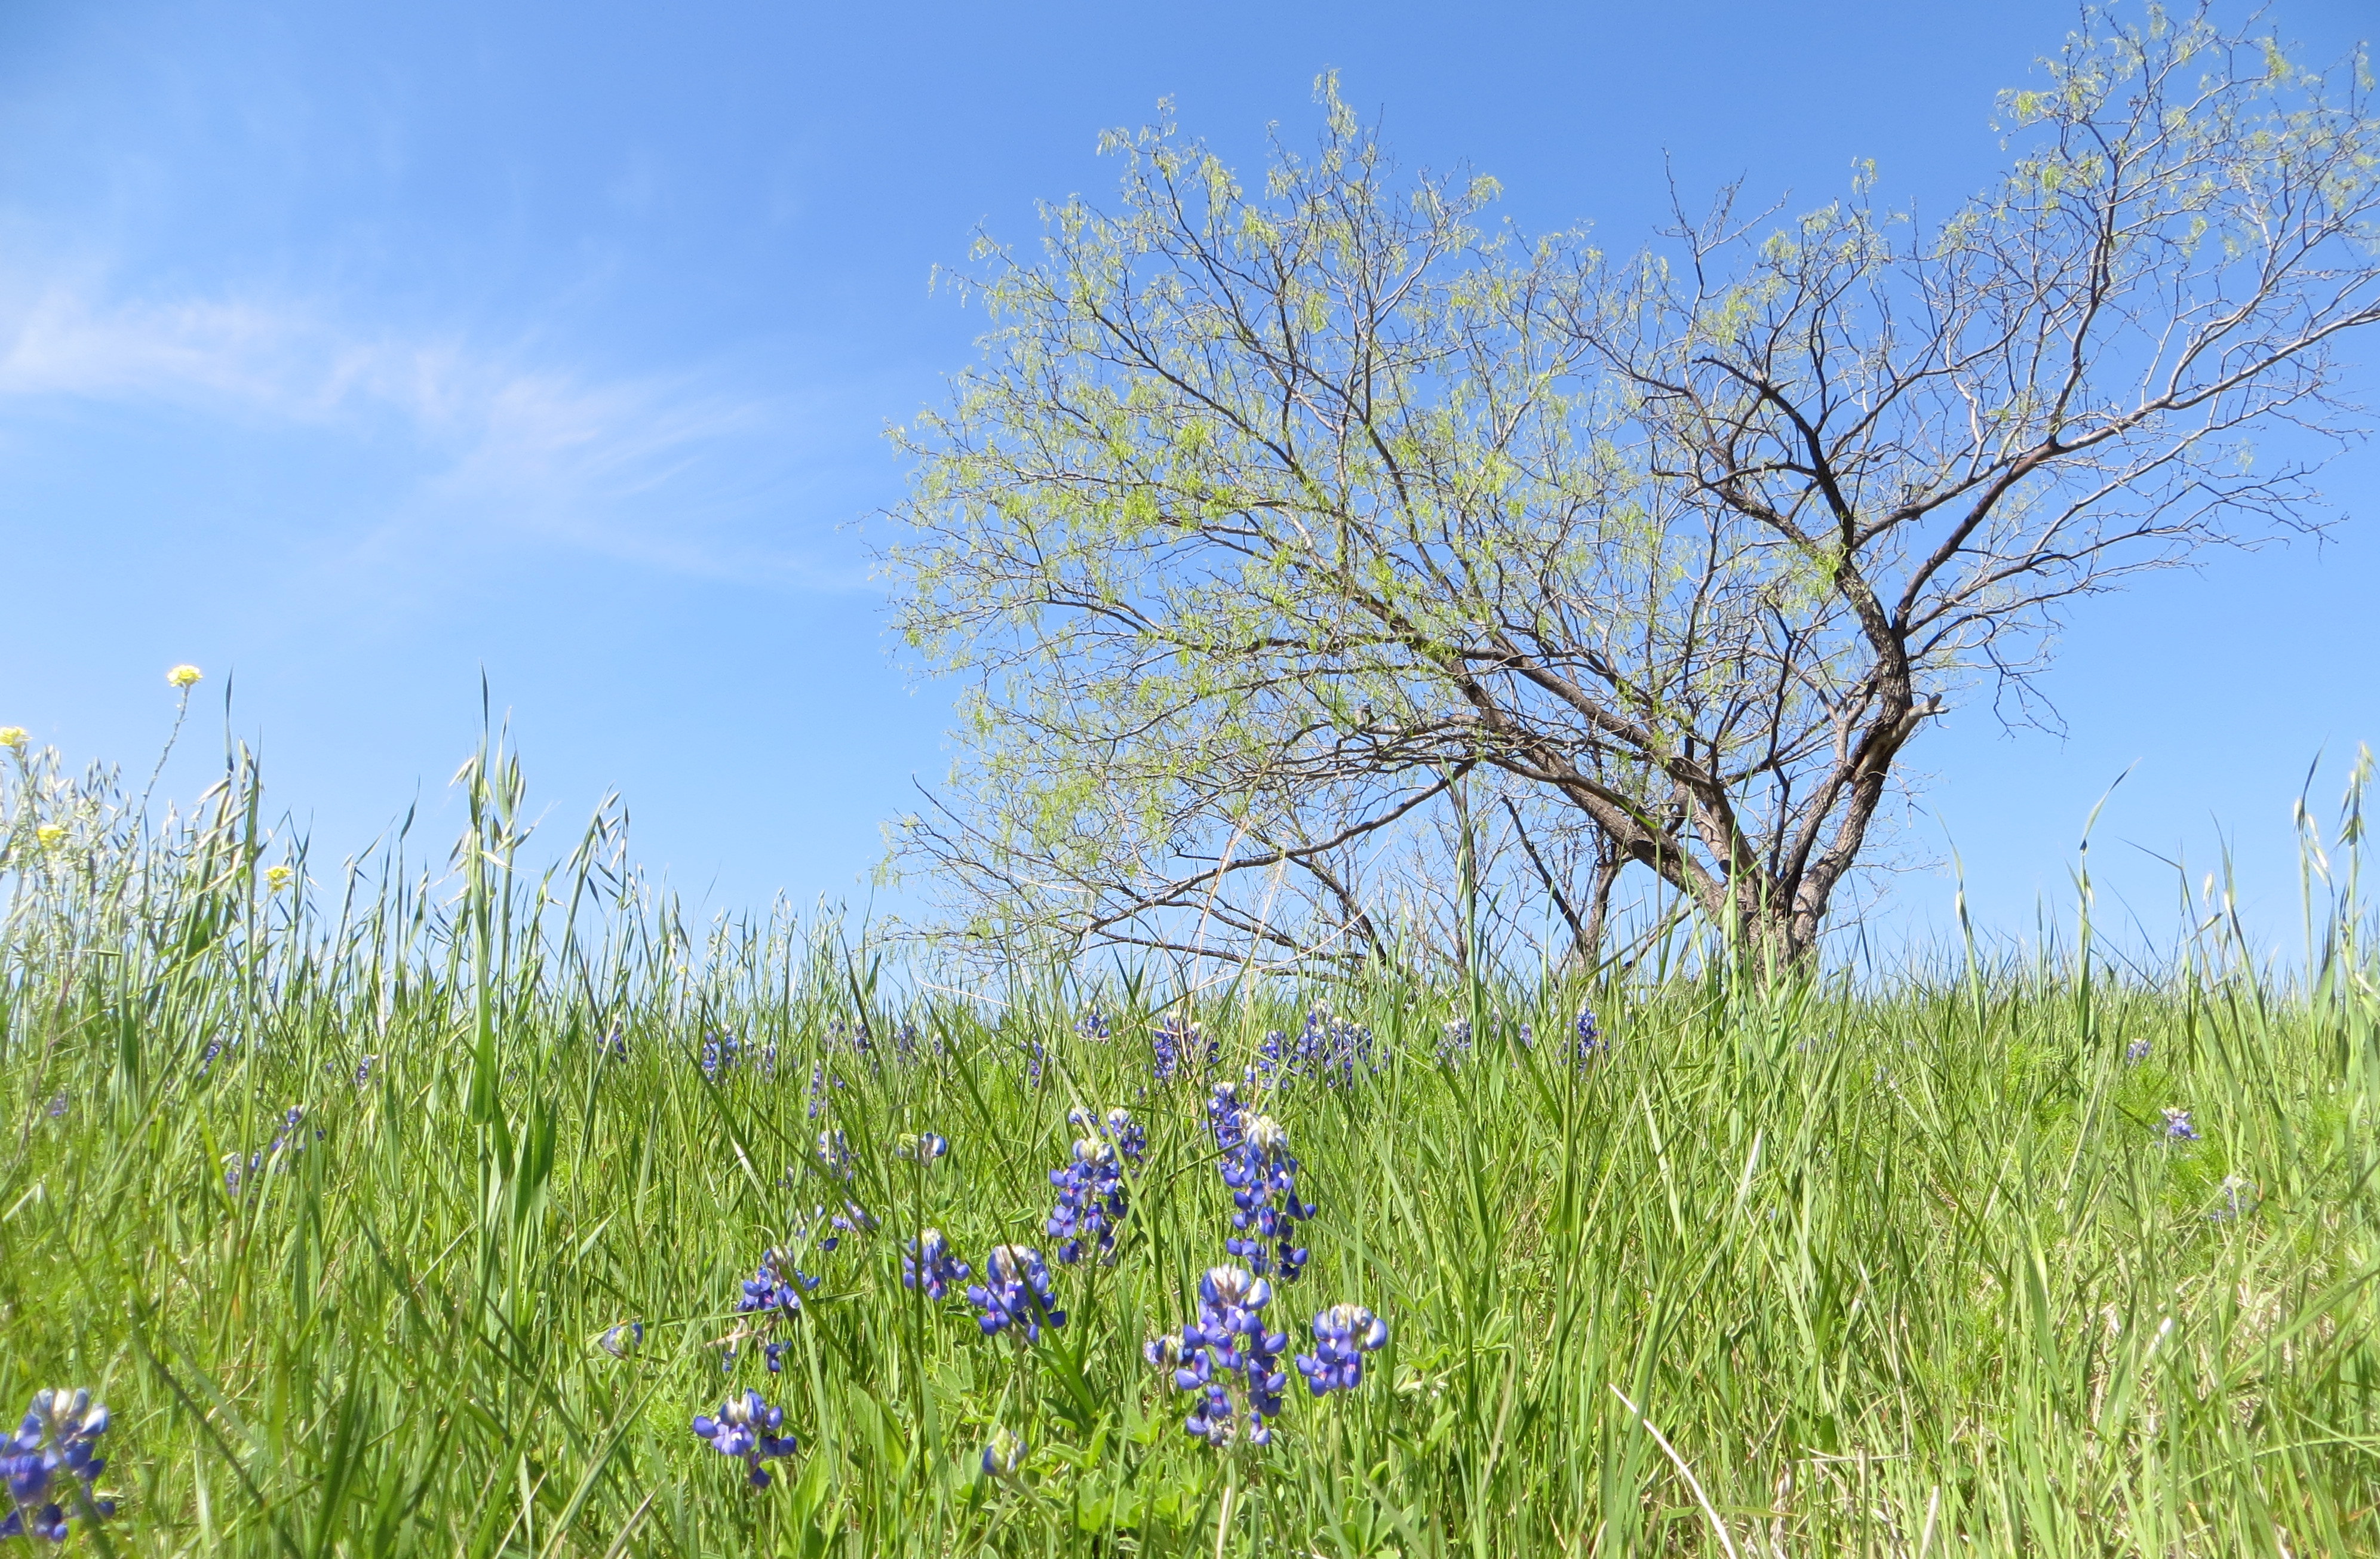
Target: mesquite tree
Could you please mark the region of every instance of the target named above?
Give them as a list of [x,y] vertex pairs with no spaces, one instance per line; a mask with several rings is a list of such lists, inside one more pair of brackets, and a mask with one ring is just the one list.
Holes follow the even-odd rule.
[[[1169,126],[1108,139],[1124,165],[1118,208],[1052,207],[1038,257],[981,242],[966,285],[994,320],[984,361],[901,438],[917,469],[892,563],[900,626],[932,665],[972,677],[959,792],[909,822],[909,856],[1010,925],[1208,952],[1376,953],[1393,940],[1397,884],[1377,869],[1386,839],[1460,823],[1439,859],[1475,874],[1478,816],[1499,817],[1575,924],[1581,840],[1613,865],[1646,868],[1762,957],[1808,957],[1930,717],[1971,691],[2023,708],[2066,608],[2131,575],[2306,524],[2308,464],[2352,430],[2338,393],[2345,334],[2380,318],[2380,141],[2362,66],[2318,79],[2263,39],[2150,11],[2137,25],[2095,14],[2033,89],[2003,96],[2007,175],[1942,222],[1881,205],[1866,172],[1847,199],[1791,220],[1742,214],[1731,194],[1638,255],[1610,258],[1571,231],[1529,240],[1482,218],[1497,189],[1483,176],[1402,177],[1329,88],[1318,151],[1277,154],[1258,191]],[[2244,439],[2286,428],[2289,458],[2252,463]]]

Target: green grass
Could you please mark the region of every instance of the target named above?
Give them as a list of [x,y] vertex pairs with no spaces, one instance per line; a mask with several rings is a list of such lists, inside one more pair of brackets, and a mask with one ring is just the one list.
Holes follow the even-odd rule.
[[[1110,1042],[1074,1033],[1082,992],[1056,977],[1010,982],[1002,1005],[908,984],[785,915],[692,932],[625,871],[604,826],[554,875],[517,876],[519,775],[498,757],[468,774],[475,831],[437,879],[396,855],[277,892],[246,769],[190,822],[143,832],[102,781],[67,782],[31,758],[7,804],[0,988],[7,1140],[0,1173],[0,1398],[89,1384],[115,1410],[105,1479],[120,1512],[75,1543],[126,1553],[2270,1554],[2380,1553],[2380,1348],[2374,1340],[2380,1011],[2348,949],[2307,989],[2226,967],[2117,985],[2073,960],[1887,983],[1431,988],[1385,976],[1327,997],[1374,1032],[1389,1062],[1345,1088],[1288,1084],[1266,1094],[1303,1161],[1313,1264],[1274,1310],[1301,1346],[1313,1311],[1344,1299],[1378,1309],[1394,1331],[1359,1393],[1314,1403],[1298,1384],[1271,1447],[1222,1455],[1181,1432],[1185,1402],[1140,1360],[1145,1336],[1180,1326],[1197,1272],[1221,1260],[1226,1210],[1196,1083],[1151,1084],[1145,989],[1106,992]],[[1073,1105],[1131,1106],[1152,1137],[1117,1263],[1054,1270],[1070,1323],[1028,1350],[899,1287],[899,1242],[938,1226],[979,1273],[990,1244],[1042,1237]],[[844,1132],[879,1230],[803,1261],[824,1278],[775,1378],[752,1348],[722,1372],[738,1280],[838,1190],[810,1150],[821,1127]],[[761,1494],[687,1430],[734,1386],[762,1384],[803,1444]],[[1232,1075],[1318,993],[1213,990],[1200,1009]],[[1554,1043],[1589,993],[1614,1046],[1581,1069]],[[1015,1483],[978,1477],[979,1450],[1002,1427],[1032,1446]],[[307,1112],[295,1142],[227,1190],[225,1166],[268,1147],[292,1105]],[[708,1081],[697,1052],[716,1031],[741,1036],[747,1062]],[[894,1155],[896,1136],[931,1129],[953,1144],[931,1167]],[[1438,1060],[1442,1022],[1467,1015],[1481,1037],[1462,1065]],[[596,1339],[626,1320],[647,1324],[642,1351],[614,1360]],[[2165,1108],[2188,1107],[2202,1140],[2162,1141]],[[1038,1040],[1048,1070],[1028,1087],[1022,1049]]]

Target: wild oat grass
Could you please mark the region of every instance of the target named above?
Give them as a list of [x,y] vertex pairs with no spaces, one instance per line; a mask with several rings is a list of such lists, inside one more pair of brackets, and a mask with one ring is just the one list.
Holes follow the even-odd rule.
[[[2380,1014],[2347,928],[2310,981],[2196,961],[2158,981],[2110,982],[2084,957],[1882,981],[1662,981],[1215,988],[1196,1007],[1220,1058],[1156,1082],[1149,1038],[1173,990],[1020,974],[974,997],[940,990],[783,913],[694,931],[624,868],[606,822],[556,871],[523,874],[518,766],[493,750],[465,772],[471,832],[433,872],[393,844],[366,866],[329,873],[270,839],[245,761],[193,817],[149,827],[102,774],[70,781],[24,749],[7,804],[0,991],[9,1137],[0,1187],[0,1398],[86,1385],[115,1410],[102,1486],[120,1508],[69,1541],[122,1553],[2304,1554],[2380,1553],[2380,1346],[2374,1340]],[[1340,1083],[1280,1076],[1251,1090],[1301,1158],[1312,1263],[1269,1311],[1300,1349],[1325,1305],[1369,1305],[1392,1332],[1358,1391],[1313,1401],[1298,1377],[1271,1445],[1220,1452],[1183,1432],[1187,1399],[1142,1360],[1144,1339],[1181,1326],[1229,1228],[1205,1099],[1320,1002],[1372,1034],[1373,1057]],[[899,1283],[902,1245],[932,1226],[978,1273],[996,1242],[1041,1247],[1075,1106],[1128,1106],[1150,1134],[1114,1263],[1051,1266],[1067,1323],[1027,1348]],[[722,1369],[739,1284],[773,1246],[820,1277],[774,1375],[749,1343]],[[755,1385],[801,1444],[758,1493],[688,1424]],[[877,1220],[823,1251],[799,1240],[847,1198]],[[981,1453],[1002,1432],[1026,1446],[1014,1479],[985,1478]],[[1609,1043],[1579,1060],[1572,1022],[1586,1002]],[[848,1185],[819,1160],[821,1130],[849,1145]],[[903,1133],[947,1136],[947,1158],[897,1154]]]

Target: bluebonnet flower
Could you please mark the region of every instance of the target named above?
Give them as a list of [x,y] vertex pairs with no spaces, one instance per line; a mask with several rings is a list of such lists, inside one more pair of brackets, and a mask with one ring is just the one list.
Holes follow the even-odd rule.
[[1442,1026],[1441,1034],[1437,1049],[1437,1056],[1441,1064],[1451,1067],[1459,1067],[1473,1048],[1473,1028],[1469,1020],[1458,1018],[1446,1021]]
[[598,1060],[625,1062],[629,1055],[628,1042],[623,1028],[616,1025],[597,1039],[595,1048]]
[[893,1044],[896,1056],[902,1062],[914,1064],[918,1057],[919,1048],[919,1035],[913,1022],[905,1021],[896,1027],[893,1038]]
[[68,1111],[69,1100],[67,1093],[61,1089],[52,1099],[46,1108],[46,1115],[53,1119],[63,1118]]
[[380,1057],[378,1054],[368,1054],[361,1058],[357,1068],[354,1079],[355,1086],[360,1089],[369,1083],[373,1070]]
[[604,1351],[615,1358],[623,1358],[641,1348],[646,1329],[641,1320],[613,1325],[601,1335],[598,1344]]
[[238,1036],[234,1035],[226,1037],[220,1034],[211,1040],[202,1055],[197,1074],[202,1078],[208,1075],[213,1063],[229,1050],[237,1048],[240,1043]]
[[798,1449],[795,1436],[777,1434],[783,1422],[783,1410],[769,1406],[759,1391],[749,1390],[723,1403],[717,1418],[698,1415],[692,1422],[693,1432],[722,1455],[747,1462],[750,1485],[756,1489],[767,1487],[772,1479],[762,1464],[762,1460],[791,1456]]
[[1126,1195],[1115,1144],[1102,1137],[1086,1137],[1074,1142],[1072,1161],[1063,1168],[1049,1172],[1050,1182],[1060,1189],[1059,1201],[1046,1226],[1046,1233],[1060,1241],[1055,1250],[1059,1260],[1070,1264],[1081,1259],[1086,1240],[1095,1244],[1101,1260],[1111,1259],[1115,1243],[1115,1229],[1126,1214]]
[[1078,1131],[1101,1138],[1112,1144],[1124,1162],[1136,1165],[1144,1159],[1147,1144],[1147,1130],[1136,1122],[1129,1111],[1122,1106],[1110,1109],[1104,1116],[1091,1109],[1079,1106],[1068,1110],[1068,1123]]
[[1524,1020],[1518,1025],[1518,1042],[1524,1050],[1534,1050],[1536,1043],[1536,1036],[1533,1023]]
[[1293,1079],[1313,1079],[1335,1087],[1352,1083],[1358,1070],[1377,1071],[1382,1063],[1371,1031],[1330,1012],[1327,1007],[1318,1006],[1309,1011],[1304,1027],[1293,1041],[1278,1030],[1269,1032],[1259,1048],[1257,1064],[1248,1070],[1249,1082],[1278,1083]]
[[1095,1008],[1086,1010],[1075,1025],[1075,1033],[1079,1037],[1099,1043],[1105,1043],[1110,1040],[1111,1033],[1110,1022],[1104,1014]]
[[[293,1139],[293,1135],[303,1121],[305,1113],[302,1106],[293,1106],[285,1112],[282,1127],[268,1150],[268,1154],[280,1153]],[[319,1127],[313,1134],[318,1141],[323,1135]],[[304,1140],[298,1139],[296,1145],[302,1147]]]
[[2218,1193],[2226,1198],[2227,1205],[2214,1210],[2207,1215],[2215,1221],[2233,1221],[2240,1217],[2244,1212],[2252,1211],[2258,1199],[2258,1189],[2255,1183],[2237,1174],[2229,1174],[2217,1187]]
[[[97,1440],[109,1427],[110,1416],[104,1406],[93,1406],[89,1391],[43,1390],[36,1392],[17,1433],[0,1443],[0,1478],[5,1478],[14,1507],[0,1524],[0,1539],[29,1534],[55,1543],[65,1541],[73,1512],[68,1506],[88,1501],[91,1511],[102,1517],[114,1514],[114,1502],[91,1499],[91,1488],[105,1467],[105,1459],[94,1454]],[[79,1492],[70,1485],[79,1480],[83,1486]]]
[[980,1465],[985,1477],[1004,1480],[1014,1479],[1026,1456],[1027,1448],[1024,1439],[1003,1427],[995,1432],[981,1454]]
[[1103,1123],[1103,1132],[1126,1163],[1137,1166],[1143,1162],[1147,1149],[1147,1130],[1135,1121],[1128,1110],[1119,1106],[1108,1111]]
[[1228,1154],[1240,1146],[1244,1139],[1244,1129],[1246,1114],[1239,1100],[1237,1086],[1227,1081],[1214,1084],[1207,1108],[1209,1127],[1219,1149]]
[[821,1062],[814,1062],[808,1087],[808,1118],[816,1119],[826,1110],[829,1088],[839,1090],[846,1088],[847,1084],[840,1075],[826,1071]]
[[922,1288],[929,1299],[942,1301],[951,1287],[963,1282],[970,1275],[970,1266],[955,1257],[940,1229],[927,1228],[917,1239],[913,1239],[903,1258],[903,1285],[912,1288]]
[[1170,1015],[1151,1034],[1153,1081],[1160,1085],[1172,1082],[1188,1069],[1203,1064],[1210,1065],[1220,1057],[1220,1042],[1208,1037],[1202,1025],[1182,1014]]
[[1252,1067],[1245,1069],[1245,1074],[1250,1082],[1277,1081],[1289,1065],[1290,1060],[1288,1037],[1281,1030],[1269,1030],[1257,1047],[1256,1061]]
[[[1289,1343],[1285,1334],[1266,1332],[1263,1312],[1272,1296],[1268,1281],[1238,1267],[1218,1266],[1201,1275],[1199,1316],[1178,1338],[1160,1338],[1144,1348],[1153,1362],[1172,1355],[1181,1360],[1172,1378],[1177,1388],[1199,1396],[1184,1422],[1185,1432],[1219,1447],[1244,1434],[1249,1444],[1263,1445],[1270,1440],[1269,1421],[1280,1415],[1288,1375],[1277,1366]],[[1239,1412],[1245,1406],[1246,1429],[1239,1427]]]
[[1064,1326],[1066,1312],[1056,1308],[1046,1264],[1038,1251],[1008,1243],[992,1248],[987,1259],[983,1284],[968,1287],[967,1299],[984,1312],[978,1321],[985,1335],[994,1335],[1013,1325],[1022,1327],[1026,1342],[1038,1342],[1042,1322],[1053,1328]]
[[903,1133],[896,1141],[896,1155],[905,1159],[916,1159],[925,1163],[931,1163],[947,1155],[949,1149],[948,1140],[938,1133],[929,1131],[921,1133]]
[[743,1046],[740,1038],[731,1033],[721,1032],[710,1035],[700,1051],[699,1065],[706,1078],[715,1083],[724,1072],[738,1065]]
[[1312,1328],[1318,1345],[1314,1355],[1298,1355],[1294,1363],[1306,1379],[1310,1392],[1318,1397],[1332,1391],[1351,1391],[1362,1383],[1363,1354],[1379,1349],[1388,1340],[1387,1324],[1365,1307],[1343,1302],[1316,1315]]
[[1234,1208],[1231,1222],[1240,1234],[1225,1241],[1226,1251],[1246,1262],[1259,1277],[1276,1272],[1285,1281],[1295,1281],[1307,1259],[1307,1249],[1294,1244],[1297,1222],[1314,1217],[1315,1205],[1300,1200],[1294,1191],[1298,1161],[1290,1154],[1286,1131],[1269,1116],[1257,1116],[1246,1122],[1244,1142],[1221,1159],[1221,1178],[1232,1191]]
[[[244,1162],[237,1152],[225,1155],[225,1182],[227,1192],[236,1197],[240,1194],[243,1186],[267,1166],[277,1166],[285,1154],[301,1150],[306,1140],[297,1132],[304,1118],[304,1107],[293,1106],[285,1114],[280,1129],[266,1149],[249,1153]],[[313,1134],[318,1140],[322,1134],[319,1128]]]
[[791,1263],[784,1252],[772,1248],[763,1255],[754,1277],[742,1281],[742,1295],[735,1306],[736,1312],[761,1315],[765,1323],[799,1314],[803,1309],[802,1295],[818,1287],[821,1279],[805,1273]]
[[1043,1046],[1038,1039],[1031,1039],[1026,1042],[1027,1063],[1026,1068],[1026,1081],[1028,1088],[1037,1090],[1041,1086],[1045,1057]]
[[829,1174],[848,1183],[855,1172],[852,1155],[843,1132],[838,1130],[820,1132],[815,1152],[822,1166]]
[[[244,1182],[270,1165],[277,1164],[285,1155],[301,1150],[307,1140],[299,1130],[305,1118],[303,1106],[293,1106],[285,1113],[280,1129],[267,1148],[248,1155],[244,1168],[237,1153],[225,1155],[225,1189],[235,1196],[238,1194]],[[319,1140],[323,1134],[318,1127],[312,1137]]]
[[1608,1048],[1599,1032],[1596,1015],[1590,1007],[1582,1005],[1573,1026],[1576,1036],[1573,1056],[1576,1064],[1584,1066]]
[[842,1235],[871,1232],[879,1227],[877,1220],[856,1202],[846,1199],[842,1209],[829,1220],[830,1233],[819,1241],[820,1250],[831,1252],[838,1248]]
[[2185,1108],[2168,1107],[2164,1109],[2161,1134],[2168,1142],[2198,1141],[2202,1136],[2192,1123],[2189,1110]]
[[2129,1064],[2137,1065],[2146,1060],[2151,1053],[2151,1042],[2143,1037],[2133,1040],[2127,1045],[2124,1054],[2124,1059]]

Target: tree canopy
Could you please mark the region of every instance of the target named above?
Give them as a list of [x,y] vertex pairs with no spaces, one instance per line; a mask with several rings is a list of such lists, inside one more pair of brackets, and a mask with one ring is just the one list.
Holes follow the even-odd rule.
[[[1170,123],[1104,141],[1123,164],[1119,202],[1048,207],[1038,254],[980,240],[963,285],[992,320],[982,361],[899,438],[916,470],[890,563],[898,626],[931,668],[969,679],[953,793],[909,821],[900,850],[983,920],[1065,937],[1289,960],[1390,951],[1419,868],[1473,901],[1495,851],[1514,893],[1544,889],[1589,954],[1613,873],[1647,870],[1746,947],[1806,958],[1871,846],[1927,720],[1979,694],[2016,717],[2031,707],[2063,612],[2135,574],[2313,524],[2310,463],[2354,431],[2338,353],[2349,332],[2380,319],[2380,139],[2362,62],[2317,77],[2268,39],[2152,10],[2132,20],[2095,13],[2028,89],[2002,95],[2006,175],[1941,221],[1891,208],[1863,167],[1845,198],[1790,219],[1723,193],[1637,253],[1609,254],[1578,229],[1532,236],[1489,219],[1498,187],[1475,173],[1404,175],[1325,80],[1318,147],[1276,154],[1256,188]],[[2249,437],[2283,429],[2290,458],[2252,460]]]

